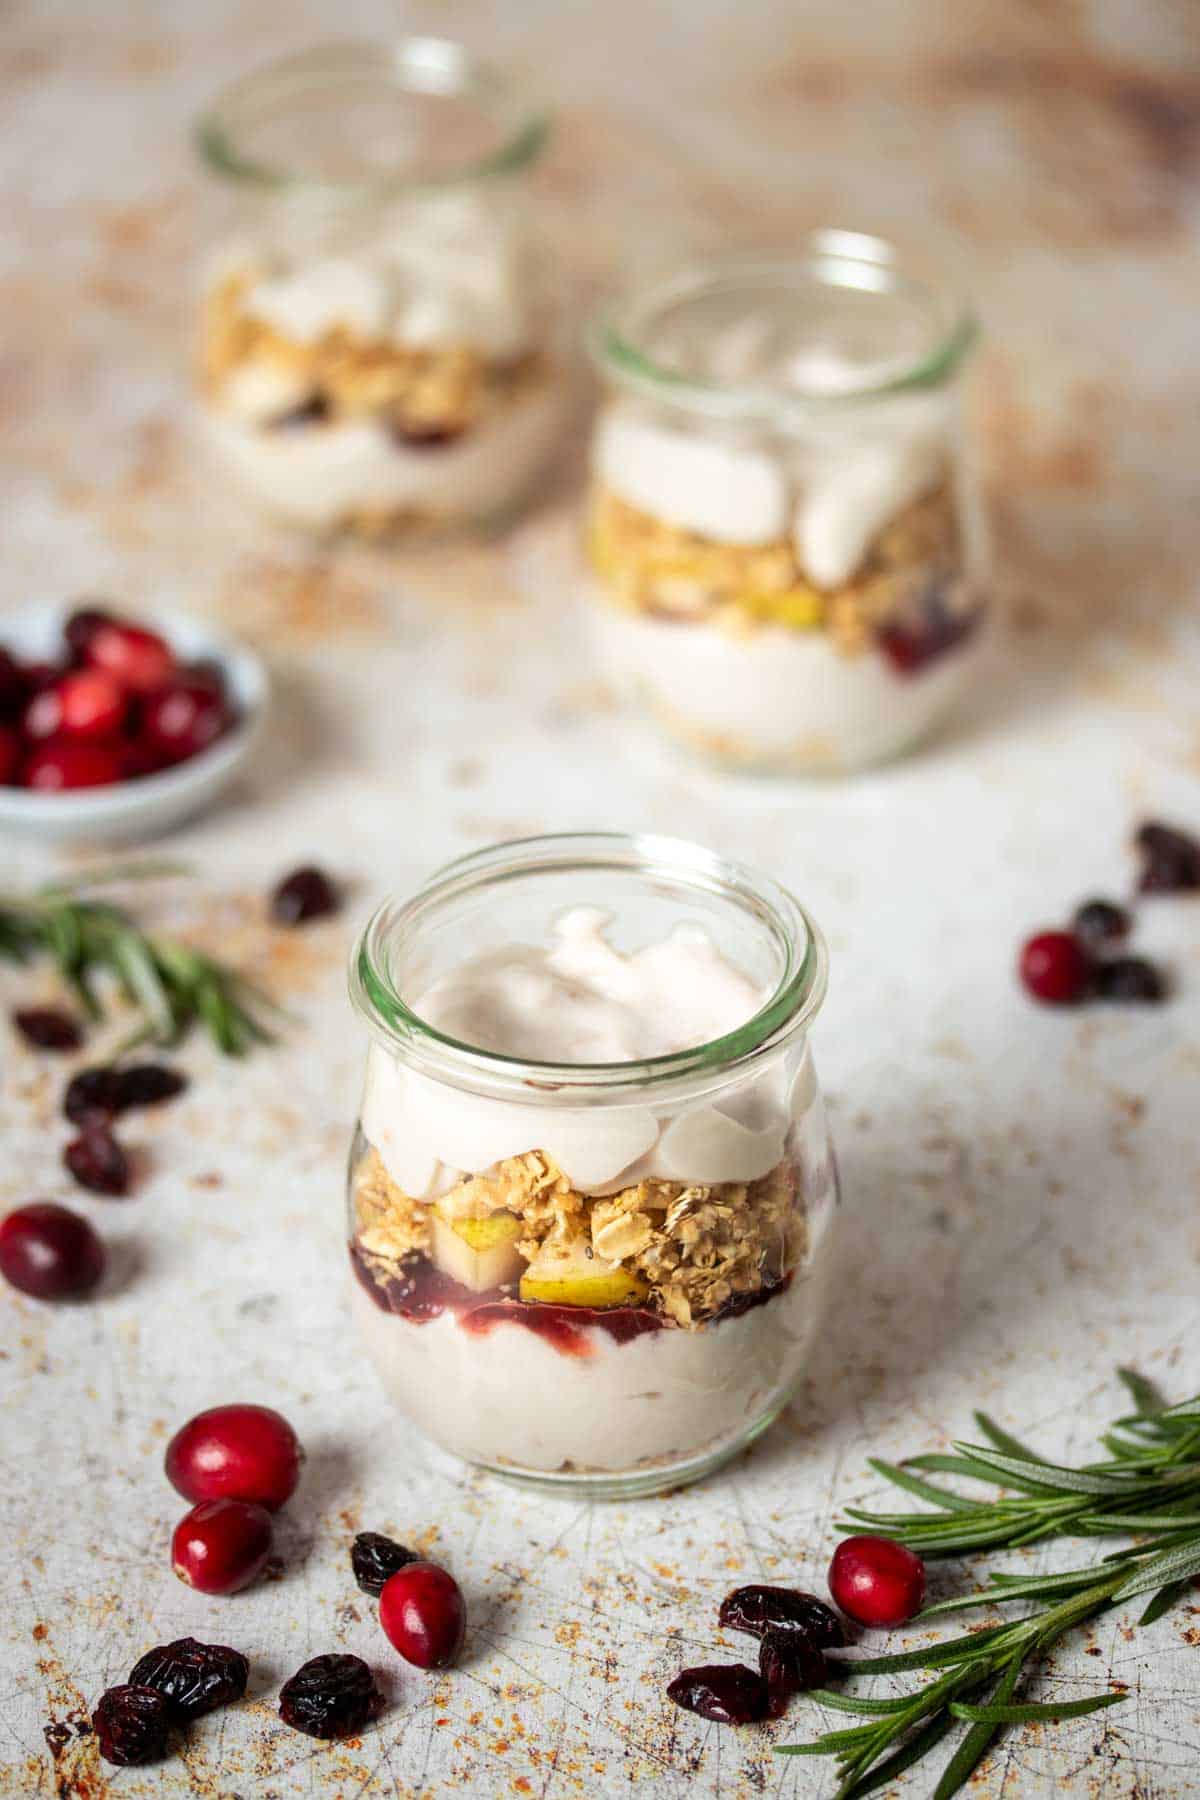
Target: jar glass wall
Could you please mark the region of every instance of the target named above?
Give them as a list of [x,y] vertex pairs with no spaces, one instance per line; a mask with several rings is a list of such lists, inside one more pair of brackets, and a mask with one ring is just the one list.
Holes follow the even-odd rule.
[[564,421],[567,382],[555,339],[550,266],[537,232],[527,176],[545,138],[546,124],[501,75],[453,43],[415,37],[392,45],[346,44],[291,57],[250,75],[223,94],[198,125],[198,147],[223,199],[219,241],[204,273],[199,375],[207,430],[224,463],[270,511],[319,531],[353,528],[373,535],[502,521],[527,497]]
[[928,733],[947,714],[976,659],[984,604],[981,528],[960,426],[958,380],[975,330],[960,301],[878,238],[824,230],[794,255],[716,259],[634,292],[595,322],[590,345],[608,392],[596,429],[586,543],[589,612],[602,665],[677,740],[724,764],[803,772],[839,772],[891,757]]
[[[806,1032],[824,994],[825,952],[816,928],[785,890],[708,852],[669,839],[602,835],[535,839],[479,853],[451,866],[408,903],[384,905],[356,948],[350,985],[371,1033],[364,1101],[350,1166],[349,1229],[353,1306],[366,1347],[400,1409],[443,1448],[514,1478],[606,1496],[654,1491],[707,1473],[768,1427],[802,1375],[818,1319],[837,1183]],[[643,1031],[648,1018],[656,1038],[634,1037],[635,1060],[610,1058],[609,1029]],[[552,1046],[555,1060],[531,1060],[495,1045]]]

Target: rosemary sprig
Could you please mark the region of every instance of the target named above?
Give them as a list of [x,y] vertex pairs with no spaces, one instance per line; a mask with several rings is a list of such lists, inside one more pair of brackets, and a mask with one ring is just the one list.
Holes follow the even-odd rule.
[[[835,1711],[857,1715],[865,1722],[804,1744],[775,1747],[781,1755],[830,1755],[838,1760],[840,1783],[834,1800],[855,1800],[885,1785],[924,1757],[960,1723],[968,1727],[933,1791],[933,1800],[947,1800],[964,1786],[1001,1731],[1030,1722],[1076,1718],[1120,1704],[1126,1695],[1113,1691],[1072,1701],[1026,1702],[1015,1697],[1023,1675],[1063,1635],[1101,1612],[1138,1596],[1154,1594],[1138,1623],[1148,1624],[1174,1604],[1200,1570],[1200,1397],[1169,1407],[1152,1384],[1131,1370],[1118,1371],[1135,1407],[1101,1437],[1108,1459],[1076,1468],[1050,1462],[1016,1440],[981,1412],[974,1415],[982,1443],[956,1442],[953,1454],[916,1456],[899,1466],[873,1459],[873,1469],[935,1511],[890,1514],[847,1508],[852,1527],[904,1542],[928,1559],[1022,1546],[1050,1537],[1134,1534],[1141,1540],[1090,1565],[1043,1576],[994,1572],[985,1588],[926,1608],[918,1622],[973,1608],[996,1609],[1012,1602],[1043,1601],[1031,1614],[911,1651],[838,1661],[847,1676],[926,1669],[938,1674],[911,1694],[888,1698],[863,1697],[831,1689],[813,1690],[808,1697]],[[998,1498],[977,1500],[925,1479],[929,1472],[965,1476],[1003,1490]]]
[[25,895],[0,893],[0,959],[23,963],[48,954],[89,1018],[103,1018],[104,1006],[96,977],[106,972],[141,1016],[139,1025],[120,1048],[147,1041],[168,1045],[177,1042],[194,1023],[204,1027],[222,1053],[241,1056],[255,1043],[272,1039],[264,1015],[278,1010],[255,986],[230,967],[172,938],[140,929],[126,911],[93,894],[97,887],[165,872],[161,864],[117,868],[72,882],[58,882]]

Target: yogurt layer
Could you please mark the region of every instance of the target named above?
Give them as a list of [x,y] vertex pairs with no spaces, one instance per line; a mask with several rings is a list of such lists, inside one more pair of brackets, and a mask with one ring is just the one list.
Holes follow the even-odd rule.
[[[786,1092],[778,1070],[750,1078],[731,1091],[724,1087],[719,1107],[701,1101],[689,1106],[548,1104],[534,1082],[527,1102],[471,1093],[445,1085],[402,1065],[381,1045],[371,1047],[361,1119],[363,1132],[394,1181],[413,1198],[433,1198],[468,1174],[532,1150],[546,1151],[580,1193],[602,1195],[646,1178],[709,1184],[758,1180],[781,1161],[792,1122],[813,1102],[813,1087],[805,1058]],[[605,914],[579,908],[560,919],[552,946],[509,945],[483,954],[444,976],[412,1004],[417,1014],[460,1042],[527,1060],[555,1063],[636,1062],[713,1041],[747,1022],[764,1006],[769,994],[724,959],[703,931],[685,925],[663,941],[624,955],[604,937]]]
[[603,1327],[580,1327],[588,1347],[585,1356],[566,1355],[520,1324],[501,1322],[481,1337],[464,1328],[450,1311],[427,1323],[415,1323],[381,1309],[355,1281],[351,1305],[371,1356],[389,1394],[418,1426],[442,1447],[468,1460],[537,1471],[626,1471],[639,1464],[672,1464],[733,1442],[784,1404],[799,1375],[819,1316],[816,1277],[797,1275],[790,1287],[761,1305],[695,1332],[659,1329],[618,1344]]
[[261,429],[209,408],[205,426],[215,447],[242,480],[274,511],[317,529],[332,528],[354,513],[414,511],[439,516],[485,516],[505,510],[529,489],[557,440],[568,401],[566,382],[553,370],[512,404],[453,443],[421,448],[398,443],[381,424],[370,419],[287,430]]
[[706,623],[682,625],[620,610],[596,595],[588,609],[600,661],[616,684],[647,705],[674,737],[728,760],[837,771],[880,761],[924,737],[945,715],[977,666],[976,639],[953,651],[915,678],[897,677],[881,654],[840,655],[822,635],[768,626],[742,638]]

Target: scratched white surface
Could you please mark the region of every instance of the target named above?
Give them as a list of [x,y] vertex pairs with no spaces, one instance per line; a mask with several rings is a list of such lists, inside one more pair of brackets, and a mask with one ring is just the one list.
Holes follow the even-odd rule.
[[[114,1248],[114,1277],[95,1304],[58,1312],[0,1294],[5,1399],[0,1484],[6,1603],[0,1623],[0,1793],[53,1796],[506,1795],[828,1795],[828,1766],[770,1755],[820,1722],[799,1703],[782,1726],[733,1733],[669,1708],[662,1688],[682,1664],[745,1654],[713,1627],[721,1593],[758,1575],[820,1587],[839,1508],[877,1494],[865,1460],[943,1446],[979,1403],[1067,1458],[1120,1406],[1112,1366],[1135,1361],[1177,1397],[1198,1389],[1200,902],[1147,905],[1138,944],[1171,960],[1179,993],[1162,1012],[1052,1016],[1030,1008],[1011,977],[1016,941],[1087,894],[1128,886],[1130,827],[1149,812],[1200,825],[1197,591],[1197,22],[1191,3],[833,5],[430,6],[415,19],[467,33],[529,67],[563,112],[545,199],[585,290],[618,254],[707,235],[768,241],[815,221],[945,230],[983,306],[990,340],[977,375],[977,416],[998,543],[1002,630],[991,680],[956,731],[909,763],[851,784],[799,788],[719,780],[664,758],[618,721],[589,677],[570,600],[572,481],[502,545],[329,559],[248,519],[196,462],[186,420],[187,269],[205,229],[184,126],[217,83],[258,57],[334,33],[388,28],[385,5],[15,5],[5,22],[0,439],[6,494],[0,604],[89,592],[213,613],[267,648],[280,690],[276,731],[232,804],[170,842],[197,872],[162,902],[268,974],[298,1017],[287,1046],[235,1068],[189,1046],[187,1100],[128,1125],[144,1177],[127,1203],[80,1199],[59,1171],[61,1069],[0,1034],[0,1203],[65,1198],[92,1216]],[[844,1266],[809,1390],[780,1428],[733,1469],[685,1493],[616,1508],[537,1500],[453,1465],[391,1417],[349,1334],[341,1268],[341,1177],[362,1047],[343,995],[342,961],[353,926],[386,888],[407,887],[449,855],[499,837],[585,825],[672,830],[765,865],[800,891],[830,935],[833,984],[814,1039],[832,1103],[847,1197]],[[1200,1791],[1200,1604],[1137,1634],[1119,1613],[1054,1657],[1044,1691],[1077,1696],[1123,1680],[1132,1702],[1101,1717],[1010,1736],[972,1790],[981,1796],[1172,1797]],[[304,1482],[279,1524],[283,1577],[226,1602],[196,1597],[170,1575],[166,1541],[180,1505],[160,1473],[164,1437],[196,1408],[232,1397],[269,1401],[292,1417],[310,1452]],[[249,1703],[198,1724],[184,1753],[159,1769],[111,1775],[80,1738],[53,1763],[42,1728],[75,1717],[150,1644],[186,1632],[240,1645],[254,1662]],[[473,1627],[462,1667],[434,1678],[398,1665],[349,1577],[346,1548],[356,1528],[390,1529],[445,1559],[467,1590]],[[272,1711],[278,1684],[308,1655],[344,1647],[378,1667],[391,1704],[359,1744],[323,1748],[284,1729]],[[317,856],[354,884],[346,917],[286,942],[257,923],[254,899],[283,867]],[[39,877],[40,858],[4,844],[3,880]],[[37,978],[3,971],[0,1005],[40,989]]]

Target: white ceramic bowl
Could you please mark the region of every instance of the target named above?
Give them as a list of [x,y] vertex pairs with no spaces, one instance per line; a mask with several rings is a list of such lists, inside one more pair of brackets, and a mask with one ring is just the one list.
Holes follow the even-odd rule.
[[[60,845],[110,845],[130,842],[162,833],[210,805],[248,760],[265,718],[270,686],[264,664],[254,653],[187,615],[130,613],[130,620],[158,632],[182,660],[214,659],[221,664],[238,721],[213,746],[172,769],[108,786],[47,793],[0,785],[0,838],[18,835]],[[0,612],[0,645],[22,660],[55,660],[62,654],[62,629],[71,607],[43,605]]]

